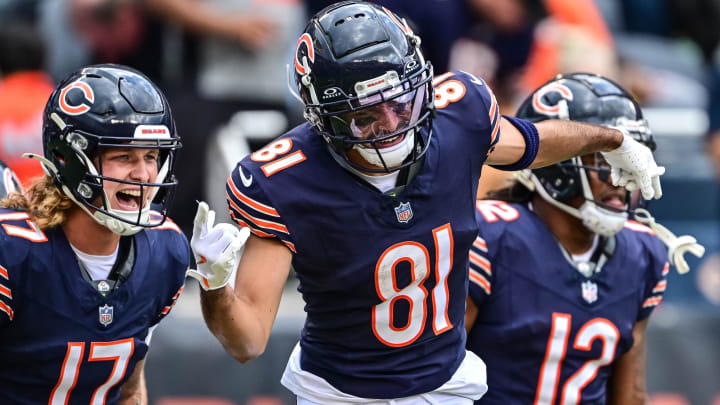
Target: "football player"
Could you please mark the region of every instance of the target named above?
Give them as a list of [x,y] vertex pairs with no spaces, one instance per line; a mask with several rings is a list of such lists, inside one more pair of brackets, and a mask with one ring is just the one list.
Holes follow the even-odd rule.
[[[44,156],[29,155],[41,161],[47,175],[36,180],[24,194],[12,193],[1,202],[0,215],[0,390],[3,404],[147,404],[143,366],[153,328],[166,316],[182,291],[190,253],[186,238],[165,215],[176,183],[173,173],[175,152],[180,146],[168,103],[158,88],[138,71],[116,65],[99,65],[82,68],[63,80],[49,97],[43,116]],[[160,212],[148,208],[154,200]]]
[[0,160],[0,199],[5,197],[11,193],[16,192],[21,193],[22,191],[19,180],[16,175],[4,161]]
[[[477,404],[645,404],[647,400],[645,363],[646,349],[645,332],[649,315],[662,300],[670,264],[674,264],[682,273],[688,269],[682,255],[686,251],[701,255],[704,249],[689,237],[676,238],[642,211],[639,217],[651,227],[628,219],[629,192],[610,183],[610,167],[601,154],[591,153],[543,168],[520,172],[519,181],[477,202],[477,220],[480,231],[470,251],[470,284],[465,327],[468,331],[468,348],[481,357],[487,365],[489,391]],[[603,76],[577,73],[559,76],[534,91],[520,107],[517,116],[537,123],[554,118],[622,127],[637,140],[654,150],[655,143],[638,104],[624,89]],[[670,255],[661,237],[671,246]]]
[[226,189],[233,220],[252,231],[240,259],[234,289],[227,285],[238,261],[237,247],[219,243],[206,204],[200,204],[191,244],[200,267],[193,274],[205,289],[200,298],[206,323],[230,354],[243,363],[261,355],[266,345],[291,263],[300,282],[307,317],[300,341],[290,359],[281,382],[298,396],[298,404],[385,403],[404,404],[433,403],[464,404],[480,397],[486,390],[483,361],[465,350],[464,313],[468,279],[468,251],[477,234],[474,209],[478,180],[484,162],[510,170],[553,163],[581,153],[604,151],[617,166],[618,181],[643,189],[647,198],[660,197],[659,169],[649,150],[621,132],[593,125],[555,120],[535,125],[526,120],[500,116],[493,94],[483,80],[458,70],[436,76],[420,51],[420,41],[403,19],[386,9],[367,2],[347,1],[331,5],[314,16],[298,40],[292,68],[307,121],[240,161],[229,177]]

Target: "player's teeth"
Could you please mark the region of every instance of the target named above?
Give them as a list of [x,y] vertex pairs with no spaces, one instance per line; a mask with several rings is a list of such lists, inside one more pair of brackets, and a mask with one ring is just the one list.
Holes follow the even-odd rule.
[[139,190],[122,190],[121,193],[137,197],[140,197],[141,193]]

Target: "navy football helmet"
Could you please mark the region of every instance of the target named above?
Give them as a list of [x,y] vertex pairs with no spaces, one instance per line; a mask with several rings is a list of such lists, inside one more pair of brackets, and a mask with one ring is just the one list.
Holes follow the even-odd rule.
[[[181,146],[168,103],[161,91],[143,74],[133,69],[118,65],[106,64],[86,67],[71,74],[57,86],[47,102],[43,117],[43,135],[44,157],[30,156],[42,161],[45,171],[52,176],[60,190],[75,202],[97,221],[114,232],[123,235],[131,235],[145,228],[159,225],[164,222],[177,182],[174,176],[175,152]],[[124,180],[103,176],[102,151],[112,147],[158,149],[158,174],[155,182],[149,183]],[[111,208],[109,198],[103,187],[103,180],[138,186],[140,191],[138,211],[126,211]],[[153,201],[163,218],[150,220],[150,205]],[[126,196],[133,199],[139,196]]]
[[[335,157],[341,164],[346,163],[356,169],[368,172],[391,172],[407,166],[418,160],[426,151],[432,131],[433,97],[431,81],[433,76],[431,64],[424,59],[419,47],[421,42],[405,21],[387,9],[368,2],[348,1],[334,4],[320,11],[310,20],[296,46],[294,61],[294,78],[301,100],[305,105],[304,116],[328,142]],[[354,149],[367,162],[383,169],[373,169],[358,164],[349,159],[347,153]],[[391,124],[375,118],[380,114],[390,117]],[[423,126],[428,129],[421,135]]]
[[[654,151],[656,146],[653,136],[638,104],[632,96],[618,84],[600,75],[585,73],[573,73],[557,76],[536,90],[522,103],[517,112],[517,117],[537,122],[549,119],[561,119],[622,128],[634,138]],[[582,220],[588,228],[600,234],[611,235],[620,230],[628,216],[628,209],[622,210],[608,206],[594,199],[587,176],[587,169],[596,171],[601,180],[608,180],[610,173],[610,169],[598,153],[594,165],[584,164],[580,156],[546,167],[524,172],[520,175],[526,177],[524,183],[536,191],[547,201]],[[569,206],[566,202],[578,196],[583,196],[586,202],[578,209]]]
[[0,160],[0,199],[7,197],[10,193],[15,192],[22,192],[21,186],[19,181],[16,175],[4,161]]

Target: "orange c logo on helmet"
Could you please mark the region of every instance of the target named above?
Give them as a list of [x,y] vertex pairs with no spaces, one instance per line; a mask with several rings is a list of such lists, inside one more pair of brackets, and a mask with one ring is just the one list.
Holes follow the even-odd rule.
[[557,116],[560,110],[560,107],[558,103],[551,105],[547,104],[542,98],[547,94],[553,92],[559,92],[562,98],[570,101],[573,100],[573,93],[569,88],[564,85],[557,83],[551,83],[541,88],[533,95],[532,104],[533,108],[538,112],[550,116]]
[[299,74],[304,75],[308,73],[305,68],[300,59],[300,45],[305,44],[307,48],[307,56],[310,62],[314,62],[314,49],[311,37],[308,33],[304,33],[299,39],[296,46],[295,55],[295,69]]
[[[85,83],[80,81],[76,81],[68,85],[62,89],[59,98],[59,108],[65,113],[69,115],[80,115],[89,111],[91,106],[94,101],[94,93],[91,87]],[[88,103],[82,103],[78,105],[72,105],[67,102],[66,97],[68,92],[73,89],[78,89],[83,92],[85,99]]]

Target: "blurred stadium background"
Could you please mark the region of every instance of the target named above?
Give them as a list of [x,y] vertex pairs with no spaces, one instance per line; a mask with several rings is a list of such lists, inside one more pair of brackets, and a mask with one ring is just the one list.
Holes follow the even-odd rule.
[[[708,249],[703,259],[689,258],[692,271],[683,277],[672,272],[664,301],[651,318],[648,334],[648,382],[652,405],[720,405],[720,224],[719,220],[720,126],[720,0],[384,0],[378,2],[405,16],[423,39],[423,49],[438,73],[457,68],[477,74],[491,84],[506,114],[510,114],[530,90],[559,72],[587,71],[605,74],[629,88],[641,103],[658,141],[657,160],[669,170],[663,178],[664,197],[649,207],[658,220],[678,234],[692,234]],[[38,171],[19,158],[20,152],[41,152],[40,111],[55,81],[85,63],[116,62],[136,67],[150,76],[168,95],[185,146],[180,155],[177,172],[180,182],[172,217],[190,235],[196,199],[204,199],[220,213],[225,213],[224,183],[232,167],[242,157],[301,121],[300,105],[287,94],[285,67],[306,18],[330,2],[313,0],[0,0],[0,156],[26,180]],[[304,321],[303,303],[290,277],[265,355],[245,366],[232,360],[205,328],[199,309],[199,290],[191,280],[175,309],[155,332],[146,370],[151,405],[290,405],[295,398],[278,382]],[[487,172],[483,180],[486,190],[501,180],[499,173]]]

